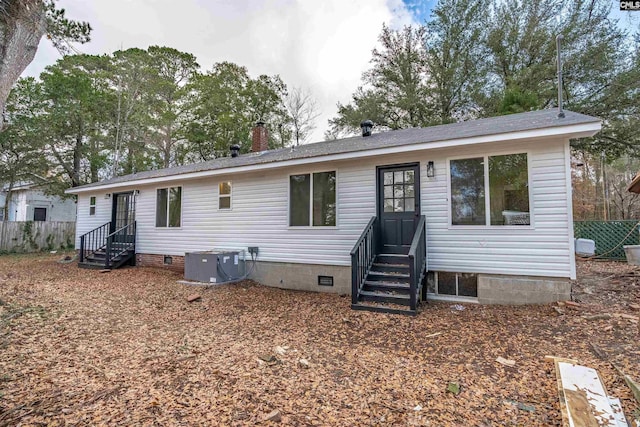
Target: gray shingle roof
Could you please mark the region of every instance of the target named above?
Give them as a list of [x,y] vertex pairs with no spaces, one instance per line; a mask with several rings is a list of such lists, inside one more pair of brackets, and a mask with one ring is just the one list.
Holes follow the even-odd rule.
[[315,157],[383,148],[499,134],[589,123],[599,123],[600,119],[565,110],[565,118],[559,119],[556,110],[548,109],[537,111],[475,120],[423,128],[415,128],[377,133],[367,137],[358,136],[337,140],[301,145],[293,150],[289,148],[279,149],[241,155],[235,158],[227,157],[175,167],[136,173],[78,187],[79,189],[151,178],[174,176],[190,173],[205,171]]

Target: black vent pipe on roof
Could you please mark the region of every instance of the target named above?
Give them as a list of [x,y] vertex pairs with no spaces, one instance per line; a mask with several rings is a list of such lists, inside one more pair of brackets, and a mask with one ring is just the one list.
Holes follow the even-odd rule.
[[240,147],[238,144],[234,144],[230,146],[231,157],[236,158],[234,157],[238,157],[240,149]]
[[365,137],[370,136],[371,134],[372,129],[374,125],[372,121],[370,120],[366,120],[362,122],[361,122],[360,126],[362,131],[362,136]]

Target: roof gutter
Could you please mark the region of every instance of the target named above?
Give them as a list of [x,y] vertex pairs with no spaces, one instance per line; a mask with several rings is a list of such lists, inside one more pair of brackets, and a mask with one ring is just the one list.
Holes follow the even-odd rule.
[[557,136],[573,138],[591,137],[601,129],[601,122],[590,122],[581,124],[500,134],[487,135],[474,137],[387,147],[374,149],[333,154],[265,163],[193,172],[183,174],[146,178],[101,185],[90,185],[66,189],[65,194],[77,194],[89,192],[158,183],[201,178],[205,177],[273,169],[307,164],[367,157],[391,154],[399,154],[408,152],[471,145],[492,142],[511,141],[546,138]]

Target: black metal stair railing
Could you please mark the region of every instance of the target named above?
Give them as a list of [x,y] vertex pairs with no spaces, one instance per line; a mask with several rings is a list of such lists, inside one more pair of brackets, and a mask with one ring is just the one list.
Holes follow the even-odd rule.
[[421,299],[422,290],[420,287],[423,281],[426,270],[426,219],[424,215],[420,217],[408,254],[410,267],[409,269],[410,279],[410,309],[416,311],[420,296]]
[[378,218],[374,216],[371,219],[350,253],[351,257],[352,277],[352,304],[357,304],[360,293],[367,275],[377,255],[377,247],[379,230],[378,223]]
[[81,263],[85,261],[87,257],[104,247],[106,243],[110,228],[110,221],[86,233],[80,237],[80,243],[79,262]]
[[136,223],[135,221],[120,228],[107,236],[106,241],[106,247],[105,268],[109,269],[114,265],[114,261],[117,261],[118,258],[123,259],[135,253],[136,227]]

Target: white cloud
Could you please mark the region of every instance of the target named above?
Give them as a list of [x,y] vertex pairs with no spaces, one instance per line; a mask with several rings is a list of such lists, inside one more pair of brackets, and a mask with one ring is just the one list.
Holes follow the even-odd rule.
[[[348,102],[351,94],[359,83],[362,72],[366,70],[383,23],[396,28],[413,22],[412,16],[401,0],[213,0],[60,0],[59,5],[65,8],[70,18],[89,21],[94,29],[91,43],[78,47],[82,52],[94,54],[109,53],[117,49],[135,47],[145,48],[151,45],[164,45],[194,54],[203,69],[210,69],[215,62],[228,61],[246,66],[253,77],[262,74],[279,74],[289,86],[300,86],[310,89],[317,99],[321,114],[313,140],[321,140],[329,118],[335,115],[337,102]],[[59,55],[47,40],[42,40],[35,59],[23,75],[37,76],[46,66],[55,63]]]

